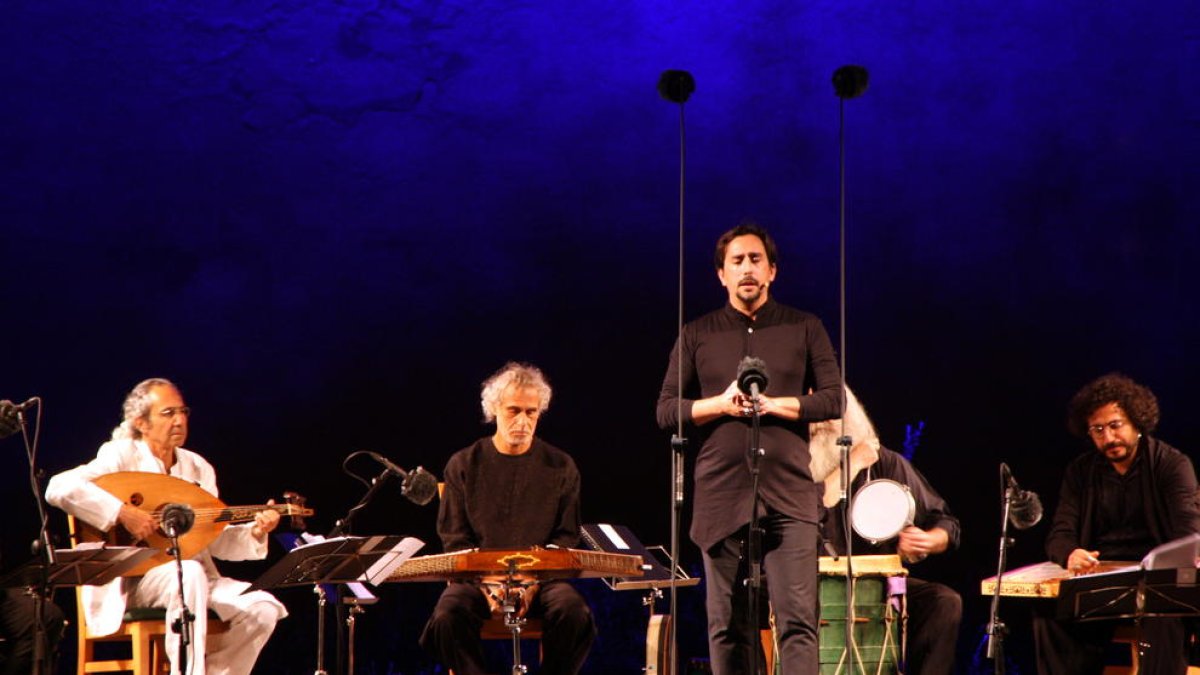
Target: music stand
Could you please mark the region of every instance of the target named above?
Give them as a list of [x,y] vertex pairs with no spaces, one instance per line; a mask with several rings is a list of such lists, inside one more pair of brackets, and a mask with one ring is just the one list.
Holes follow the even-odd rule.
[[[388,580],[394,570],[423,546],[424,542],[416,538],[396,535],[375,536],[342,536],[300,545],[294,548],[257,579],[245,592],[256,590],[303,585],[314,585],[319,589],[324,584],[366,582],[375,585]],[[324,593],[318,589],[320,613],[318,617],[318,654],[317,675],[324,675]],[[363,612],[358,602],[351,610],[351,615],[347,622],[349,627],[348,646],[349,672],[353,673],[355,615]]]
[[40,586],[44,581],[48,587],[65,587],[87,585],[104,585],[158,553],[156,549],[143,547],[107,546],[82,544],[76,548],[55,550],[56,562],[47,569],[45,560],[31,560],[0,579],[0,587]]
[[[644,576],[635,578],[620,577],[604,578],[604,582],[611,590],[645,590],[643,605],[649,608],[649,622],[647,628],[646,662],[643,672],[649,675],[657,673],[669,673],[674,655],[670,653],[670,641],[664,639],[670,636],[674,606],[668,614],[656,614],[655,601],[662,598],[662,588],[671,587],[674,579],[674,587],[687,587],[699,585],[700,579],[691,577],[679,566],[661,546],[646,547],[627,526],[602,523],[598,524],[584,524],[581,528],[582,542],[591,549],[604,552],[640,555],[643,561]],[[665,558],[666,564],[659,560]]]

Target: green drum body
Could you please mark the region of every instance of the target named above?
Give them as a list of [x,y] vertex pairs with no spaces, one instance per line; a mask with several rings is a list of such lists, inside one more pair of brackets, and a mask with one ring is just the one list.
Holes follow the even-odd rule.
[[[897,579],[898,583],[889,585],[889,577],[883,575],[855,576],[855,618],[853,634],[855,644],[854,675],[898,674],[903,658],[905,615],[903,588],[904,578]],[[820,624],[818,632],[820,675],[838,675],[849,674],[845,627],[847,618],[846,589],[846,576],[821,573],[819,585],[820,605]],[[897,586],[895,591],[889,590],[889,586]]]

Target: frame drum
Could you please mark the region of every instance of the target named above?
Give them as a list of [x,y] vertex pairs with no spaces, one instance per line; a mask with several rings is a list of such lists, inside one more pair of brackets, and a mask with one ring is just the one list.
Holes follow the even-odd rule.
[[916,509],[915,501],[908,487],[898,482],[886,479],[879,479],[867,483],[855,494],[850,516],[852,526],[855,532],[873,545],[893,538],[914,521]]

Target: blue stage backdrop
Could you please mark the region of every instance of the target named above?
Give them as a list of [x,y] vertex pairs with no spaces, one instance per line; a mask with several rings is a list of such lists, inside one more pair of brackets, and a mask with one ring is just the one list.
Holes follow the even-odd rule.
[[[698,89],[687,106],[686,315],[692,318],[724,302],[710,262],[715,236],[747,216],[772,228],[782,248],[776,297],[819,314],[838,335],[838,101],[829,82],[834,68],[854,62],[870,69],[870,90],[845,105],[848,206],[847,372],[890,447],[902,447],[906,425],[925,424],[914,460],[964,519],[963,550],[921,571],[955,585],[967,601],[959,666],[968,673],[985,611],[976,582],[993,571],[999,517],[997,467],[1002,460],[1053,509],[1062,468],[1082,447],[1063,430],[1065,402],[1083,381],[1121,369],[1152,387],[1162,399],[1161,437],[1198,457],[1196,265],[1200,235],[1200,5],[1194,2],[793,2],[293,1],[113,3],[9,0],[0,23],[5,94],[0,119],[3,309],[0,397],[44,397],[39,465],[50,474],[88,459],[118,421],[121,396],[144,376],[176,379],[195,410],[190,444],[217,465],[227,502],[256,503],[289,488],[305,493],[318,512],[309,529],[326,532],[364,491],[338,468],[347,453],[367,448],[439,474],[449,454],[487,432],[478,407],[478,383],[508,359],[529,360],[545,368],[557,390],[541,435],[574,454],[584,475],[584,519],[630,525],[649,543],[667,542],[669,527],[669,437],[654,425],[654,404],[676,331],[679,110],[654,92],[661,70],[680,67],[694,73]],[[358,659],[364,673],[434,673],[414,643],[438,588],[408,585],[387,587],[359,625]],[[638,673],[644,612],[636,599],[589,585],[602,630],[588,673]],[[255,672],[302,673],[316,661],[311,593],[283,592],[292,610]],[[5,569],[23,561],[35,521],[19,441],[8,439],[3,471]],[[413,533],[437,551],[433,506],[420,508],[385,490],[355,523],[356,532]],[[682,660],[705,658],[702,591],[684,591]],[[1040,562],[1045,523],[1019,535],[1013,564]],[[1029,635],[1013,631],[1014,669],[1028,673]],[[695,569],[700,553],[686,543],[683,562]],[[230,568],[252,578],[264,565]]]

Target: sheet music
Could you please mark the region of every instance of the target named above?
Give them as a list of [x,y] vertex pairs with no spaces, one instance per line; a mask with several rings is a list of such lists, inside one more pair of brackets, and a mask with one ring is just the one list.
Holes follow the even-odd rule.
[[[412,537],[405,537],[377,560],[359,579],[366,582],[376,585],[388,580],[394,570],[418,550],[424,546],[424,541]],[[386,537],[373,537],[364,547],[363,551],[373,551],[384,541]]]

